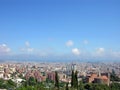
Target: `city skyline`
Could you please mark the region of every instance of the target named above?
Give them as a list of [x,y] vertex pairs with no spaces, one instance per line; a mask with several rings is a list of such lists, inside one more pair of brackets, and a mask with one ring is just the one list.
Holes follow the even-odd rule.
[[91,61],[119,61],[120,59],[120,44],[119,40],[120,36],[120,4],[119,6],[120,1],[118,0],[96,0],[89,0],[91,1],[85,0],[78,0],[74,1],[70,0],[45,0],[47,1],[39,0],[41,1],[25,0],[27,1],[22,0],[18,1],[14,0],[8,1],[10,0],[1,0],[0,3],[0,13],[1,11],[0,18],[0,60],[22,60],[26,59],[31,60],[42,60],[55,61],[59,60],[64,61],[72,61],[76,60]]

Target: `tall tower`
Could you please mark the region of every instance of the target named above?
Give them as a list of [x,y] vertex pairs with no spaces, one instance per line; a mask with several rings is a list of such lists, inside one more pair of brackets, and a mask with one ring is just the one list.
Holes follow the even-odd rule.
[[98,77],[102,77],[101,76],[100,66],[98,69]]
[[102,77],[101,76],[100,66],[97,70],[98,76],[98,77]]
[[107,72],[108,78],[108,87],[110,83],[110,72],[109,68],[107,68]]
[[77,69],[77,68],[76,64],[72,64],[71,66],[71,70],[76,71]]

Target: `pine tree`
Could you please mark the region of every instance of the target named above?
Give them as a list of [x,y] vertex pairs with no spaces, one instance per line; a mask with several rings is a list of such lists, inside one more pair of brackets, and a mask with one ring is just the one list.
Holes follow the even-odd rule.
[[55,87],[59,90],[59,81],[58,72],[56,70],[55,75]]
[[66,83],[66,90],[69,90],[68,83]]
[[78,88],[78,77],[77,76],[78,72],[76,70],[75,74],[73,70],[72,69],[71,81],[71,87],[74,88]]
[[36,85],[36,81],[34,77],[30,77],[28,80],[28,84],[31,86],[32,86]]
[[77,88],[78,88],[78,77],[77,76],[78,72],[76,70],[75,74],[74,78],[75,76],[75,80],[74,87]]
[[71,87],[74,87],[74,71],[72,69],[71,81]]

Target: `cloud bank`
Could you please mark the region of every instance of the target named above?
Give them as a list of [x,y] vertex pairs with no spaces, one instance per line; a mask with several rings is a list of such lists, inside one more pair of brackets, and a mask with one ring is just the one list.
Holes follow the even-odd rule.
[[71,40],[70,40],[66,42],[66,46],[69,47],[74,45],[74,42]]
[[80,55],[81,54],[78,48],[73,48],[72,51],[73,54],[76,55]]
[[[78,47],[75,42],[74,44],[72,40],[68,40],[64,46],[68,46],[66,47],[62,50],[60,50],[60,52],[53,47],[48,48],[48,47],[40,49],[34,48],[36,47],[31,47],[31,45],[29,41],[27,41],[25,42],[23,47],[19,49],[21,50],[16,53],[12,53],[13,49],[12,51],[11,48],[6,44],[0,44],[0,57],[1,55],[0,60],[1,58],[4,59],[17,59],[15,60],[20,59],[26,59],[26,58],[30,60],[33,59],[40,59],[45,60],[43,59],[48,60],[46,59],[50,60],[54,59],[67,60],[65,59],[70,60],[76,60],[74,59],[81,60],[92,60],[90,61],[95,60],[120,60],[120,52],[118,49],[117,51],[115,50],[110,49],[110,50],[106,48],[102,47],[94,47],[89,50],[90,49],[85,48],[81,48],[78,44]],[[88,44],[88,42],[86,39],[85,43],[81,43],[84,44]],[[64,52],[64,51],[68,51],[69,52]],[[88,45],[87,45],[88,47],[90,46]],[[67,48],[68,47],[70,48]],[[10,54],[11,53],[13,54]]]
[[11,49],[5,44],[1,44],[0,47],[0,54],[6,54],[10,53]]

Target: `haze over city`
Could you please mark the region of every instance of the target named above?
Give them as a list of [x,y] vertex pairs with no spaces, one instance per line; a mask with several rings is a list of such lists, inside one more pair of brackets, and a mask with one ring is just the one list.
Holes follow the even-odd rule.
[[0,60],[3,61],[37,61],[64,61],[119,61],[120,59],[120,1],[118,0],[33,0],[0,0]]
[[120,90],[120,0],[0,0],[0,90]]

